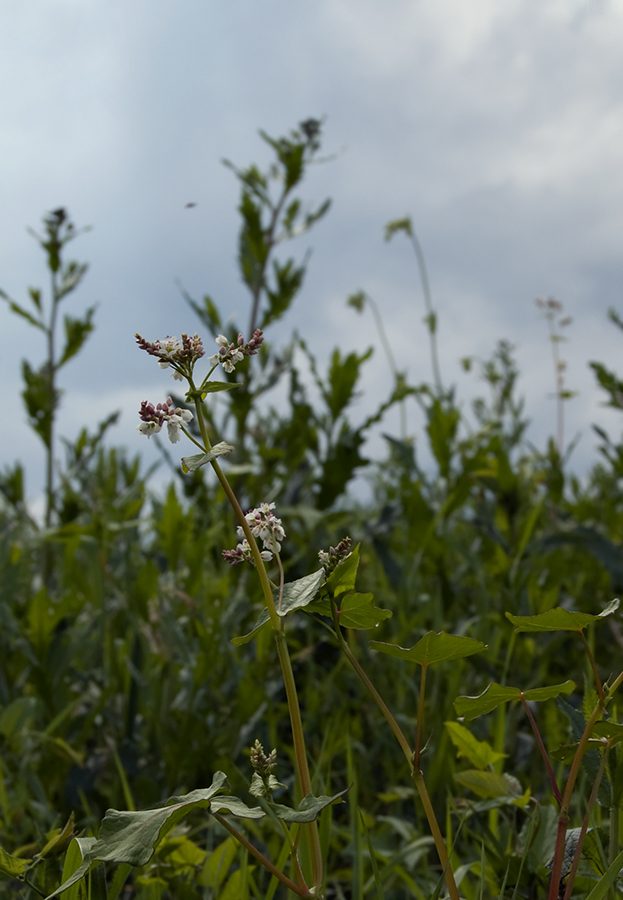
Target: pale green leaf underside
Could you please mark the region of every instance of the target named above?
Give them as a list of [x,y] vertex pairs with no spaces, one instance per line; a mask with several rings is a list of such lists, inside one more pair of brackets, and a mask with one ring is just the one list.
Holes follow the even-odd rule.
[[201,807],[215,812],[222,811],[249,818],[262,818],[265,814],[260,807],[250,808],[236,797],[215,796],[227,786],[225,773],[216,772],[211,787],[193,791],[186,795],[172,798],[165,807],[138,811],[107,810],[100,829],[99,837],[85,853],[82,864],[67,881],[49,895],[48,900],[61,894],[83,877],[94,862],[124,863],[138,867],[146,865],[153,854],[157,844],[175,825],[179,820],[194,808]]
[[220,456],[228,454],[235,450],[234,446],[226,442],[220,442],[212,447],[208,452],[185,457],[181,459],[181,463],[183,472],[187,473],[195,471]]
[[276,803],[271,803],[270,805],[280,819],[287,822],[304,823],[308,823],[314,821],[322,810],[346,794],[349,788],[347,788],[330,797],[325,795],[316,797],[311,794],[307,795],[299,804],[297,809],[293,809],[284,805]]
[[[273,594],[278,615],[283,618],[295,610],[308,606],[315,598],[325,578],[325,570],[321,569],[302,578],[284,585],[280,608],[279,605],[279,589],[274,589]],[[264,625],[269,622],[270,617],[266,607],[260,615],[254,627],[249,633],[232,639],[232,643],[238,646],[246,643],[254,637]]]

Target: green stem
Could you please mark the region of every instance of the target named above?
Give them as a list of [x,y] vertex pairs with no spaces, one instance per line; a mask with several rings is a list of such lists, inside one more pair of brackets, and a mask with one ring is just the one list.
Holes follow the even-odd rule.
[[418,707],[416,731],[415,746],[413,757],[413,766],[415,770],[420,770],[420,754],[422,730],[424,713],[424,705],[427,665],[422,665],[421,681],[419,698],[418,703]]
[[435,383],[438,396],[443,393],[443,388],[440,371],[437,346],[436,333],[436,315],[433,308],[428,276],[424,255],[415,231],[411,228],[410,235],[411,239],[416,255],[422,286],[427,314],[426,318],[429,330],[430,337],[431,359]]
[[[424,809],[425,813],[443,871],[449,895],[452,900],[460,900],[458,891],[450,864],[446,847],[424,780],[422,772],[418,768],[414,768],[414,755],[402,730],[376,688],[371,681],[357,660],[344,638],[340,626],[335,602],[332,597],[331,602],[335,633],[342,650],[357,674],[372,696],[383,715],[386,719],[400,746],[408,762],[413,780]],[[420,721],[418,716],[418,727]]]
[[591,666],[600,700],[604,700],[604,692],[602,683],[598,673],[594,656],[587,638],[586,637],[583,630],[580,630],[579,633],[582,640]]
[[219,813],[212,813],[215,819],[266,868],[290,890],[303,898],[315,896],[308,888],[299,886],[283,873],[240,832],[233,826]]
[[[250,547],[261,584],[275,639],[286,692],[294,746],[297,771],[303,797],[312,793],[312,788],[297,690],[285,637],[282,621],[277,611],[268,575],[256,541],[233,490],[216,459],[212,460],[211,465],[239,521]],[[323,875],[322,852],[317,824],[315,821],[304,826],[309,843],[312,866],[312,879],[315,887],[322,883]],[[200,393],[195,400],[198,423],[207,453],[211,446],[203,413]],[[188,378],[191,390],[197,392],[192,379]]]

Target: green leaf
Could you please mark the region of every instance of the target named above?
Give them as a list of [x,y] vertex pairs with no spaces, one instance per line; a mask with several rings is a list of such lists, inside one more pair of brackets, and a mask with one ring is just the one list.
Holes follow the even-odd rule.
[[29,323],[43,331],[47,331],[43,322],[34,317],[31,313],[24,309],[8,297],[4,292],[0,290],[0,298],[6,300],[12,312],[27,320]]
[[228,454],[234,451],[234,446],[226,442],[220,442],[215,445],[206,453],[197,454],[192,456],[182,458],[181,463],[182,469],[184,473],[193,472],[220,456]]
[[527,701],[540,701],[554,698],[562,694],[569,694],[575,689],[575,683],[570,680],[563,683],[542,688],[535,688],[523,692],[518,688],[493,683],[489,685],[481,695],[475,697],[461,696],[454,701],[454,705],[457,715],[469,720],[490,712],[506,702],[513,701],[519,701],[523,698]]
[[[66,881],[74,874],[84,861],[85,854],[88,852],[96,841],[96,837],[85,837],[83,838],[74,838],[70,844],[65,857],[62,874],[62,882]],[[80,881],[71,886],[66,893],[64,900],[82,900],[81,895],[85,897],[84,885],[80,885]]]
[[456,781],[471,790],[479,796],[483,798],[511,797],[518,800],[523,797],[523,792],[519,783],[514,777],[507,774],[499,774],[489,771],[467,770],[453,775]]
[[14,878],[22,874],[28,867],[32,863],[32,859],[24,859],[13,856],[0,847],[0,872],[10,877]]
[[603,720],[596,723],[592,732],[593,736],[598,737],[607,738],[611,743],[611,745],[617,744],[623,741],[623,725],[608,721]]
[[603,900],[610,888],[616,882],[623,865],[623,851],[617,855],[617,856],[602,877],[591,891],[585,900]]
[[[273,589],[273,595],[278,615],[283,618],[297,609],[304,608],[312,603],[325,579],[324,568],[302,578],[284,585],[280,609],[279,604],[279,589]],[[248,634],[230,639],[232,643],[237,646],[245,644],[253,638],[265,624],[269,622],[270,616],[266,607],[260,615],[253,629]]]
[[494,751],[492,747],[487,742],[476,739],[467,728],[456,722],[446,721],[445,724],[452,741],[456,747],[459,755],[465,757],[475,766],[479,769],[485,769],[490,765],[501,759],[505,758],[506,754]]
[[350,591],[354,589],[360,559],[359,552],[360,545],[358,543],[353,550],[345,559],[340,562],[326,580],[326,587],[333,596],[337,597],[341,594]]
[[206,394],[232,390],[243,386],[243,382],[237,381],[228,382],[212,381],[208,381],[201,385],[200,391],[203,400]]
[[305,798],[303,798],[296,809],[277,803],[270,803],[270,805],[280,819],[287,822],[306,823],[314,821],[322,810],[333,803],[347,793],[350,788],[347,788],[330,797],[323,795],[317,797],[312,794],[308,794]]
[[618,609],[620,603],[619,599],[614,599],[608,603],[602,612],[596,615],[570,611],[561,607],[555,608],[536,616],[514,616],[507,612],[506,616],[516,627],[516,632],[544,632],[567,631],[581,631],[588,625],[612,614]]
[[388,655],[426,666],[440,662],[464,658],[487,649],[487,645],[475,639],[430,631],[411,649],[406,649],[397,645],[373,641],[369,643],[372,648]]
[[57,364],[57,368],[61,367],[70,359],[78,353],[88,336],[95,329],[92,320],[95,311],[95,307],[90,307],[86,312],[85,318],[80,319],[74,318],[68,315],[64,317],[65,341],[65,346],[62,354]]
[[102,822],[98,839],[86,852],[82,863],[72,876],[51,894],[47,900],[59,895],[81,879],[93,862],[125,863],[137,867],[145,866],[151,858],[158,843],[175,825],[179,820],[194,808],[210,809],[214,812],[223,811],[249,818],[262,818],[265,814],[260,807],[250,808],[236,797],[224,796],[215,797],[219,792],[225,789],[227,782],[224,773],[216,772],[210,788],[195,790],[185,795],[171,798],[165,807],[138,811],[120,811],[109,808]]
[[381,621],[390,618],[392,614],[390,610],[382,609],[373,606],[372,601],[374,596],[371,592],[366,594],[350,593],[343,598],[338,614],[340,624],[344,627],[358,629],[368,629],[376,627]]

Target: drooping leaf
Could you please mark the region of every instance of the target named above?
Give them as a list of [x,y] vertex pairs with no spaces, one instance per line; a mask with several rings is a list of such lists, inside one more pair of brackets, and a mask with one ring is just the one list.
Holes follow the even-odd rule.
[[226,442],[220,442],[212,447],[207,453],[198,454],[191,456],[182,458],[181,463],[182,469],[185,474],[196,471],[202,466],[219,457],[233,452],[234,446]]
[[514,616],[507,612],[506,616],[516,627],[516,632],[544,632],[567,631],[580,631],[589,625],[614,613],[618,608],[620,603],[619,599],[614,599],[608,603],[602,612],[596,615],[570,611],[561,607],[557,607],[544,613],[533,616]]
[[380,622],[391,617],[391,611],[373,606],[372,601],[374,596],[372,593],[364,594],[352,593],[346,595],[342,600],[338,614],[340,624],[344,627],[358,629],[368,629],[376,627]]
[[225,811],[235,815],[250,818],[262,818],[265,814],[259,806],[251,808],[238,798],[229,796],[216,796],[227,787],[226,775],[217,771],[209,788],[195,790],[185,795],[171,798],[166,806],[147,810],[129,811],[108,810],[102,822],[98,839],[86,852],[82,863],[72,876],[51,894],[47,900],[59,895],[81,879],[94,862],[124,863],[138,867],[146,865],[159,842],[175,825],[182,818],[194,808],[210,809],[214,812]]
[[372,641],[370,647],[388,655],[426,666],[440,662],[464,658],[487,649],[487,645],[481,642],[471,638],[430,631],[412,648],[406,649],[394,644]]
[[[284,617],[297,609],[304,608],[313,602],[325,578],[324,568],[284,585],[281,606],[279,606],[279,589],[274,589],[273,594],[278,615]],[[260,615],[253,629],[245,635],[233,638],[231,642],[237,646],[243,645],[253,638],[263,626],[269,622],[270,617],[266,607]]]
[[485,741],[480,741],[466,728],[459,723],[446,720],[445,725],[452,741],[460,756],[464,756],[475,766],[479,769],[485,769],[490,765],[501,759],[505,758],[506,754],[494,751],[490,744]]
[[490,712],[506,702],[513,701],[519,701],[523,698],[527,701],[541,701],[554,698],[562,694],[569,694],[575,689],[575,683],[570,680],[563,683],[542,688],[536,688],[523,692],[518,688],[493,683],[489,685],[481,695],[475,697],[461,696],[454,701],[454,705],[457,715],[469,720]]
[[298,805],[297,809],[293,809],[282,804],[272,803],[270,805],[280,819],[287,822],[306,823],[314,821],[322,810],[333,803],[347,793],[350,788],[347,788],[330,797],[323,795],[317,797],[312,794],[308,794]]

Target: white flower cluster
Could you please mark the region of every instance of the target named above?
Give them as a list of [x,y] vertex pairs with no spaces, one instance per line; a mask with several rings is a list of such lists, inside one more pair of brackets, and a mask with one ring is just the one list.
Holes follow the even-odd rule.
[[155,406],[147,401],[142,401],[139,415],[142,421],[137,427],[138,431],[148,437],[161,431],[162,427],[166,422],[169,440],[173,443],[180,441],[181,428],[190,422],[194,415],[189,409],[175,408],[171,397],[168,397],[165,403],[160,403]]
[[214,367],[221,363],[226,373],[233,372],[237,363],[242,361],[245,356],[255,355],[263,342],[263,332],[257,328],[252,336],[246,344],[242,334],[238,334],[236,344],[230,343],[224,335],[220,334],[216,337],[215,342],[219,345],[219,349],[218,353],[209,358],[209,363]]
[[218,353],[209,358],[209,362],[213,367],[221,363],[225,372],[230,373],[234,371],[236,364],[244,359],[244,354],[241,348],[244,344],[244,337],[240,334],[238,335],[237,346],[229,342],[227,338],[220,333],[215,340],[219,347]]
[[[248,512],[245,516],[247,522],[253,535],[261,541],[264,548],[261,552],[261,556],[264,561],[271,561],[274,553],[278,553],[281,549],[281,541],[286,537],[281,520],[274,515],[275,503],[262,503],[260,506]],[[245,561],[253,563],[252,553],[248,541],[244,536],[244,530],[239,525],[237,531],[240,542],[234,550],[227,550],[223,551],[224,558],[233,565]]]

